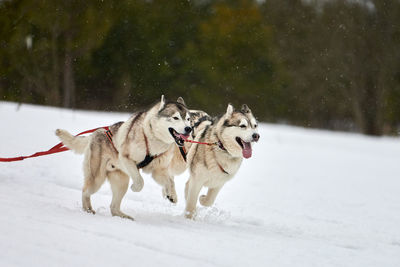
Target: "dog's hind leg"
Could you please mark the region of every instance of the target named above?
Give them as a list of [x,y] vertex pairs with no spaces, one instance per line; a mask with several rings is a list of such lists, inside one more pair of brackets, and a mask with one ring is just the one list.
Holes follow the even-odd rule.
[[175,188],[174,177],[170,175],[168,175],[168,170],[164,169],[157,169],[152,172],[152,176],[157,183],[159,184],[163,187],[162,191],[163,197],[167,198],[170,202],[175,203],[178,201],[176,192]]
[[85,181],[84,186],[82,192],[82,206],[84,211],[95,214],[95,212],[92,207],[90,198],[92,194],[96,193],[104,182],[106,178],[104,174],[103,176],[98,176],[93,179],[92,177],[88,178],[85,178]]
[[134,220],[133,218],[121,212],[120,207],[122,199],[126,193],[129,185],[129,176],[124,173],[123,172],[118,170],[118,171],[109,172],[107,175],[111,186],[112,192],[112,201],[110,206],[111,214],[114,216],[120,216],[118,217]]
[[103,162],[100,152],[101,152],[101,147],[92,144],[90,150],[85,154],[84,165],[84,174],[85,178],[82,193],[82,206],[84,211],[95,214],[95,212],[92,207],[90,198],[92,194],[96,193],[104,182],[106,178],[106,174],[105,167],[102,166]]
[[185,217],[189,219],[193,219],[195,216],[196,212],[196,208],[198,196],[203,185],[202,183],[196,180],[192,177],[190,177],[188,182],[187,183],[187,193],[186,200]]
[[207,194],[208,195],[201,195],[199,199],[199,201],[201,205],[209,207],[210,206],[214,203],[217,196],[219,192],[222,187],[221,185],[221,187],[209,188]]

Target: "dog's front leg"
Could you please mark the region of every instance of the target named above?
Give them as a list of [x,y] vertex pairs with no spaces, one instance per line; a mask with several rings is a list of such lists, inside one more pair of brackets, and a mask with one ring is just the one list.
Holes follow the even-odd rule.
[[196,208],[198,196],[202,187],[202,183],[201,183],[192,177],[190,177],[188,182],[187,182],[185,190],[187,193],[186,200],[185,217],[189,219],[193,219],[195,217],[196,213]]
[[163,187],[162,192],[164,198],[166,198],[173,203],[177,203],[177,196],[175,188],[174,178],[173,176],[169,174],[167,169],[155,169],[152,174],[153,177],[155,181]]
[[212,206],[219,192],[222,187],[222,186],[219,187],[209,188],[207,194],[208,195],[201,195],[199,199],[200,204],[207,207]]
[[131,178],[133,183],[131,186],[131,190],[135,192],[140,192],[142,189],[144,185],[144,181],[137,167],[135,162],[127,157],[128,156],[122,156],[121,153],[119,158],[121,163],[122,163],[123,167],[126,172]]

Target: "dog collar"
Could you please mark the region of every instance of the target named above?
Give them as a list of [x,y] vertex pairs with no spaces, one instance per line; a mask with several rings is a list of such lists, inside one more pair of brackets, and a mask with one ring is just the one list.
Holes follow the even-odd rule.
[[224,150],[225,152],[226,150],[226,148],[225,148],[220,140],[219,139],[217,143],[216,143],[220,149]]
[[225,171],[221,165],[217,162],[217,163],[219,167],[222,172],[229,175],[229,173]]
[[187,160],[187,155],[186,150],[184,146],[180,147],[182,146],[179,146],[179,149],[183,159],[184,159],[185,163]]

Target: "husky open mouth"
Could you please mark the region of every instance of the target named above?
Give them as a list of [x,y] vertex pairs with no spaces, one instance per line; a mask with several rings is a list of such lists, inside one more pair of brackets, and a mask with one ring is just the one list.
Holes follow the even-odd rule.
[[171,135],[174,139],[177,145],[179,146],[183,146],[185,141],[189,136],[189,134],[186,135],[182,134],[179,133],[172,128],[170,128],[168,129]]
[[252,155],[252,149],[251,144],[252,143],[243,141],[240,137],[236,137],[236,140],[238,144],[239,144],[242,149],[242,154],[245,159],[250,158]]

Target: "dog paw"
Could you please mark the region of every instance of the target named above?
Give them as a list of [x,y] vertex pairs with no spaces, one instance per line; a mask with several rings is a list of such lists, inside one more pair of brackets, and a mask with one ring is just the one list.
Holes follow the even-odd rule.
[[139,192],[143,189],[144,183],[144,181],[142,177],[139,177],[139,178],[135,180],[131,186],[131,190],[134,192]]
[[121,218],[128,219],[132,221],[134,221],[136,220],[132,217],[128,215],[124,214],[125,215],[120,216]]
[[166,197],[170,202],[175,204],[176,202],[177,204],[177,197],[167,195]]
[[58,137],[62,137],[60,136],[65,135],[65,130],[60,129],[56,129],[55,133]]
[[134,221],[135,221],[134,218],[120,211],[113,211],[112,209],[111,214],[112,212],[112,216],[116,216],[120,217],[124,219],[128,219]]
[[206,195],[201,195],[199,199],[200,204],[203,206],[208,207],[212,205],[213,204],[209,202]]
[[170,189],[168,190],[167,188],[163,188],[162,193],[163,197],[168,199],[171,203],[177,203],[178,200],[177,195],[174,189]]
[[96,214],[96,213],[92,208],[88,208],[83,210],[86,212],[92,214]]
[[194,220],[195,216],[195,211],[185,211],[184,215],[186,219],[189,219]]

